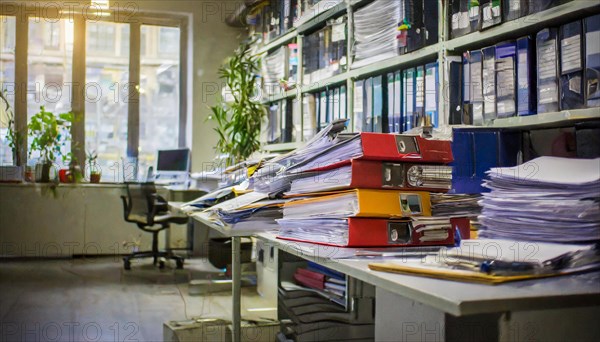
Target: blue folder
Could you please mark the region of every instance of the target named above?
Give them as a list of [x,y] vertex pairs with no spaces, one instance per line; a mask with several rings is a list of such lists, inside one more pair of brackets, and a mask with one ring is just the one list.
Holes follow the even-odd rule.
[[[560,76],[559,80],[560,90],[560,110],[578,109],[583,108],[585,103],[584,94],[584,65],[583,50],[582,27],[582,21],[578,20],[561,26],[559,30],[560,48]],[[595,41],[596,45],[600,44],[600,41]]]
[[558,57],[557,32],[557,28],[546,28],[537,33],[536,39],[537,69],[537,86],[538,90],[537,97],[538,105],[537,110],[538,114],[549,112],[557,112],[559,108],[558,69]]
[[534,41],[528,36],[517,39],[517,83],[518,87],[517,96],[517,112],[519,116],[523,116],[532,115],[537,113],[537,103],[536,99],[537,95],[536,78],[536,64],[534,50]]
[[598,46],[600,38],[600,14],[586,18],[584,21],[585,41],[586,48],[585,63],[585,96],[587,107],[596,107],[600,106],[600,50]]

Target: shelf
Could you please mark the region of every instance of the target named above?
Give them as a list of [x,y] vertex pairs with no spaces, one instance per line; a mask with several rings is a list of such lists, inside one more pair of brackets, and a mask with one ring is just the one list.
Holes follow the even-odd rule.
[[436,44],[425,47],[407,54],[394,57],[379,61],[375,61],[367,65],[355,69],[351,69],[349,73],[350,78],[356,79],[375,74],[386,70],[400,67],[404,65],[420,63],[431,57],[437,57],[441,47],[440,43],[436,43]]
[[285,99],[292,98],[296,97],[298,91],[297,88],[295,88],[288,91],[276,94],[270,95],[266,95],[262,98],[261,102],[262,104],[266,104],[278,101]]
[[347,80],[348,76],[348,72],[343,72],[343,73],[326,78],[317,82],[311,83],[313,84],[302,86],[302,93],[306,93],[313,92],[324,89],[331,86],[337,85],[343,83]]
[[339,15],[346,12],[347,8],[344,0],[340,0],[336,1],[321,1],[308,11],[312,11],[311,15],[301,17],[294,25],[298,33],[303,33],[309,31],[314,28],[322,24],[327,20],[331,18]]
[[299,142],[298,142],[295,142],[291,143],[283,143],[279,144],[263,145],[262,150],[269,152],[277,152],[290,151],[298,148],[302,146],[304,144]]
[[600,108],[594,108],[582,109],[540,114],[528,116],[513,117],[501,119],[497,119],[489,126],[484,126],[481,128],[492,127],[505,128],[518,127],[535,126],[533,127],[545,126],[549,127],[557,125],[559,126],[565,123],[585,119],[596,119],[600,118]]
[[287,43],[297,37],[297,33],[295,29],[292,29],[283,35],[276,38],[270,42],[263,46],[258,49],[257,54],[258,55],[265,53],[286,43]]
[[502,23],[497,26],[491,28],[483,31],[473,32],[463,36],[449,40],[445,43],[447,50],[465,50],[471,47],[479,47],[485,44],[495,44],[505,39],[514,39],[525,35],[530,34],[549,26],[555,26],[560,23],[565,22],[593,14],[590,10],[595,9],[598,13],[600,10],[600,5],[598,1],[572,1],[549,9],[545,11],[533,14],[514,20]]

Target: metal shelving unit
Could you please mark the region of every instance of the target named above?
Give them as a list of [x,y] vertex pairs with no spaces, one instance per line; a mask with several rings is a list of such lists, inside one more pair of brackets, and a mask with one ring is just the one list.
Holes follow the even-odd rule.
[[[467,50],[495,44],[503,40],[516,38],[529,34],[533,34],[544,27],[553,26],[600,12],[600,2],[596,0],[575,0],[538,13],[530,15],[492,27],[483,31],[474,32],[454,39],[449,38],[447,1],[438,0],[439,12],[439,42],[435,44],[407,54],[380,60],[374,60],[365,65],[353,68],[350,56],[352,52],[350,43],[353,36],[353,16],[354,8],[373,1],[374,0],[345,0],[338,4],[334,4],[325,10],[315,11],[314,15],[298,23],[295,28],[258,50],[263,53],[296,39],[299,46],[299,61],[298,84],[303,84],[302,55],[302,42],[304,34],[322,25],[329,19],[347,14],[348,36],[348,54],[349,68],[344,72],[309,85],[305,85],[290,91],[266,98],[262,102],[266,104],[284,99],[296,98],[301,99],[303,95],[346,83],[347,89],[347,101],[348,115],[352,118],[349,127],[353,127],[353,108],[354,80],[363,78],[412,65],[422,64],[436,59],[440,60],[440,89],[447,91],[447,72],[446,57]],[[591,118],[600,118],[600,107],[580,110],[565,111],[528,116],[497,119],[487,127],[510,127],[554,125],[570,121]],[[439,103],[440,123],[445,124],[449,115],[445,101],[446,95],[441,90]],[[300,143],[266,146],[264,150],[271,151],[287,150]],[[303,107],[302,101],[295,101],[301,114]]]

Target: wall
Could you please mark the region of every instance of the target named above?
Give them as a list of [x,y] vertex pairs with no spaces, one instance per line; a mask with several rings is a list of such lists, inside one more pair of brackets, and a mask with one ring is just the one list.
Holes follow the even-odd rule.
[[242,1],[178,0],[170,1],[140,0],[136,2],[141,11],[161,12],[166,11],[191,15],[191,29],[190,37],[192,48],[192,69],[189,76],[192,83],[190,91],[192,97],[190,112],[191,121],[188,125],[188,141],[191,136],[192,158],[192,165],[193,171],[202,171],[204,163],[211,163],[215,155],[214,146],[217,140],[217,136],[213,129],[213,122],[205,122],[210,112],[209,106],[213,106],[221,93],[216,86],[219,80],[217,71],[227,57],[231,55],[245,34],[245,30],[230,27],[225,24],[225,18],[239,6]]

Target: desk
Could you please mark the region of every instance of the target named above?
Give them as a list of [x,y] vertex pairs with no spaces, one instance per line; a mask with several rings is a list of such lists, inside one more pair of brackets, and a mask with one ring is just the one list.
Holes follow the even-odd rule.
[[369,269],[368,264],[373,260],[355,259],[335,259],[336,248],[276,239],[275,235],[268,233],[260,233],[256,237],[273,245],[280,250],[323,265],[375,286],[379,289],[425,305],[442,314],[449,314],[456,317],[478,316],[482,318],[486,315],[497,318],[503,313],[600,306],[600,272],[503,284],[494,286],[444,280],[374,271]]

